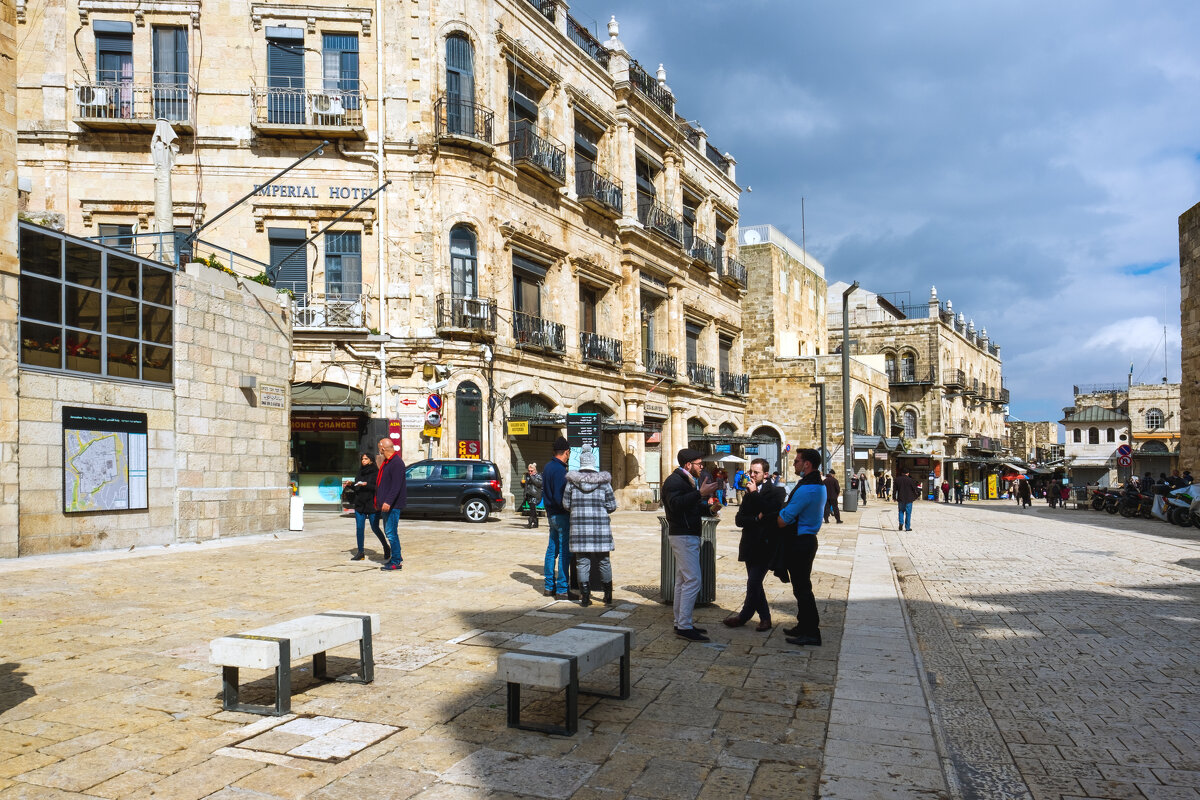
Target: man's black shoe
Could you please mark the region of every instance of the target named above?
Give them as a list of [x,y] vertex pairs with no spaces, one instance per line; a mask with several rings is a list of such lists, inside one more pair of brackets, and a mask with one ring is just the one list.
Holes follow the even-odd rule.
[[909,527],[904,529],[907,532],[911,532],[913,528]]
[[674,628],[675,636],[694,642],[707,642],[711,640],[706,636],[697,628],[688,629]]
[[820,636],[790,636],[785,638],[785,641],[790,644],[802,646],[820,646],[822,643]]
[[802,634],[803,630],[799,624],[798,624],[790,628],[783,629],[785,636],[799,636]]
[[701,634],[707,634],[707,629],[697,626],[693,625],[692,629]]

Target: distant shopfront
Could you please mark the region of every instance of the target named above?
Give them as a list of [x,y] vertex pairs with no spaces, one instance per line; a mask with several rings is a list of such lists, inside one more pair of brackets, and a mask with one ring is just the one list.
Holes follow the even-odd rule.
[[292,480],[297,484],[299,496],[309,505],[339,505],[343,481],[353,479],[360,465],[360,457],[370,432],[370,421],[362,392],[344,385],[328,384],[295,384],[292,391],[291,441],[292,449]]

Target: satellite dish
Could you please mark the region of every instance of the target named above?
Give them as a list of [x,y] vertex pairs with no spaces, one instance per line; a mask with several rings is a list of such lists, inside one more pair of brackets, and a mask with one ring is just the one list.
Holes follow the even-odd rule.
[[743,240],[745,244],[750,245],[758,244],[762,241],[761,234],[755,230],[747,230],[743,235]]

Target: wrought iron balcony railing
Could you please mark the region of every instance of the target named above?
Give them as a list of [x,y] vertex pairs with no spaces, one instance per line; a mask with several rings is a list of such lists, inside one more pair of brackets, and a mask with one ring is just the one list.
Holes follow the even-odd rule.
[[587,362],[613,367],[619,367],[623,365],[622,342],[616,339],[605,337],[592,332],[582,331],[580,335],[580,350],[582,359]]
[[720,387],[723,394],[735,396],[747,396],[749,388],[749,378],[748,374],[733,373],[722,371],[720,374]]
[[1010,401],[1010,390],[1007,388],[1001,388],[1000,390],[999,399],[1002,404],[1008,404]]
[[193,121],[195,91],[187,74],[157,73],[150,84],[137,84],[131,80],[101,81],[74,86],[73,94],[75,121],[83,127],[154,127],[155,120],[162,119],[191,126]]
[[674,99],[669,91],[659,84],[657,78],[649,74],[635,61],[631,61],[629,65],[629,81],[636,90],[669,115],[674,115]]
[[553,179],[560,184],[566,182],[566,149],[561,143],[552,138],[538,133],[532,123],[522,120],[514,122],[512,133],[513,139],[510,145],[510,154],[514,165],[531,167],[536,171]]
[[593,165],[592,169],[578,170],[575,177],[576,183],[576,194],[582,202],[593,202],[604,208],[620,214],[623,208],[622,186],[619,180],[598,170]]
[[610,54],[594,36],[577,21],[568,14],[566,18],[566,26],[568,37],[601,66],[605,69],[609,68]]
[[312,126],[334,129],[354,129],[363,127],[363,97],[359,89],[329,89],[283,88],[270,86],[266,88],[253,88],[252,93],[254,109],[254,122],[256,126]]
[[965,387],[967,384],[965,374],[963,370],[954,368],[946,370],[946,375],[944,385],[949,388],[952,387]]
[[695,260],[703,263],[714,269],[717,263],[716,248],[714,244],[694,234],[689,235],[685,234],[684,247],[690,256]]
[[521,312],[513,311],[513,327],[516,344],[520,347],[532,349],[540,349],[548,352],[565,353],[566,349],[565,325]]
[[490,144],[494,142],[494,114],[492,110],[479,104],[442,95],[435,105],[435,120],[436,134],[439,139],[446,137],[464,137]]
[[893,367],[886,370],[890,384],[923,384],[936,382],[936,370],[932,367],[924,369],[903,367],[897,368]]
[[276,288],[292,290],[293,326],[297,329],[364,329],[368,326],[366,313],[368,297],[361,283],[329,283],[324,285],[324,291],[309,290],[304,282],[276,282]]
[[672,378],[676,378],[678,358],[662,353],[648,349],[643,351],[643,361],[646,372],[652,374]]
[[736,259],[730,256],[721,257],[718,252],[717,261],[717,273],[723,279],[729,282],[744,288],[748,286],[748,274],[746,266]]
[[556,18],[555,8],[556,4],[553,0],[528,0],[529,4],[538,10],[544,16],[549,20],[553,22]]
[[728,159],[715,147],[710,143],[706,143],[706,149],[705,154],[708,160],[716,166],[723,172],[727,172],[729,164]]
[[715,369],[710,366],[704,365],[698,362],[688,361],[686,365],[687,374],[689,382],[694,385],[712,389],[715,385]]
[[683,225],[682,220],[670,213],[667,209],[656,202],[639,199],[638,210],[638,220],[648,229],[656,231],[681,244],[683,240]]
[[439,332],[450,330],[467,330],[495,334],[497,327],[497,307],[494,298],[478,297],[467,297],[439,294],[437,298],[437,328]]

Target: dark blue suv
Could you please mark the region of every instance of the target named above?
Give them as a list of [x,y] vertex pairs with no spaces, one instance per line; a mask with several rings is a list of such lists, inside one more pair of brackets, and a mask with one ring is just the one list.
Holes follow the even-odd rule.
[[462,516],[469,522],[480,523],[487,521],[491,513],[501,511],[505,501],[502,494],[498,467],[492,461],[458,459],[431,459],[417,462],[407,467],[407,504],[402,516]]

